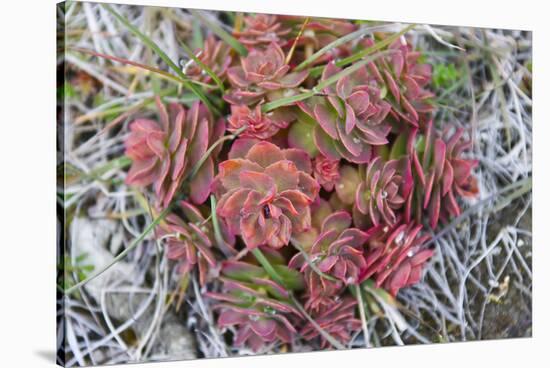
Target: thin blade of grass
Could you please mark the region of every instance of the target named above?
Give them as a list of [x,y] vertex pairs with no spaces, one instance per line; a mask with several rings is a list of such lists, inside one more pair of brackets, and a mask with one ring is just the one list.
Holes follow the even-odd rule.
[[197,10],[189,9],[190,13],[197,18],[203,23],[219,37],[236,51],[239,55],[244,56],[248,55],[248,49],[236,39],[217,24],[213,23],[205,17]]
[[[354,62],[362,58],[386,47],[390,45],[400,37],[415,27],[415,24],[411,24],[400,31],[378,42],[372,46],[362,50],[346,58],[340,60],[336,62],[337,66],[341,67]],[[321,75],[324,68],[324,66],[320,66],[311,69],[310,75],[315,77]]]
[[200,23],[197,19],[193,19],[192,24],[192,43],[193,47],[197,49],[202,47],[204,43],[204,40],[200,25]]
[[389,27],[386,25],[380,25],[377,26],[362,28],[356,31],[343,36],[323,47],[301,63],[295,68],[295,71],[301,71],[307,67],[321,56],[333,49],[363,36],[369,33]]
[[290,105],[296,102],[298,102],[314,96],[315,96],[316,92],[314,91],[309,91],[303,93],[292,96],[286,97],[267,103],[262,106],[262,112],[268,112],[282,106]]
[[192,60],[205,72],[209,75],[216,84],[221,91],[223,95],[225,92],[223,84],[223,83],[217,75],[206,65],[202,62],[184,42],[180,41],[180,45]]
[[301,253],[305,260],[314,272],[318,274],[321,277],[331,281],[338,281],[337,279],[320,271],[319,269],[313,262],[307,253],[303,248],[295,239],[291,239],[291,244]]
[[132,161],[129,157],[125,156],[120,156],[110,161],[99,167],[98,167],[87,173],[86,173],[75,167],[69,166],[65,163],[65,175],[71,175],[66,171],[72,170],[76,171],[74,175],[70,181],[73,182],[85,180],[97,180],[103,175],[107,172],[113,169],[122,169],[130,165]]
[[138,63],[133,61],[118,57],[101,53],[86,49],[76,47],[72,47],[68,49],[71,50],[95,56],[133,66],[155,73],[159,74],[165,77],[175,81],[179,83],[184,83],[188,82],[196,84],[208,88],[213,88],[215,86],[188,79],[187,81],[180,78],[172,74],[157,68],[144,64]]
[[182,84],[198,96],[200,100],[206,104],[211,110],[219,115],[220,113],[219,109],[211,103],[211,102],[201,90],[191,83],[182,71],[158,45],[133,25],[124,17],[117,12],[108,4],[102,4],[103,7],[110,13],[147,46],[153,50],[182,80]]
[[220,227],[216,211],[217,205],[216,200],[214,195],[210,195],[211,204],[211,208],[212,224],[214,229],[214,233],[215,239],[218,245],[221,249],[224,245],[224,241],[222,236]]
[[335,74],[329,78],[318,83],[312,90],[296,95],[282,98],[268,103],[262,106],[262,111],[267,112],[279,107],[287,105],[310,98],[318,93],[323,89],[335,83],[340,79],[358,70],[358,69],[380,57],[384,56],[397,51],[393,50],[386,50],[374,55],[367,57],[363,60],[357,62]]
[[369,63],[383,56],[388,55],[398,51],[392,50],[387,50],[374,55],[367,58],[357,62],[348,67],[333,75],[327,79],[319,82],[315,88],[318,92],[325,88],[335,83],[342,78],[356,71],[360,68]]

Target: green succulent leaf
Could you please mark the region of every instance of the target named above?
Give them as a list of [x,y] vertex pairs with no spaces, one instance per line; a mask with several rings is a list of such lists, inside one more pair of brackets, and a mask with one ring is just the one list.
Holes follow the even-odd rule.
[[393,144],[390,153],[389,158],[390,160],[397,159],[407,154],[406,149],[407,151],[407,134],[405,133],[401,133],[397,138]]
[[301,273],[293,269],[291,269],[283,265],[273,265],[273,267],[282,279],[284,283],[286,289],[296,291],[304,289],[304,281]]

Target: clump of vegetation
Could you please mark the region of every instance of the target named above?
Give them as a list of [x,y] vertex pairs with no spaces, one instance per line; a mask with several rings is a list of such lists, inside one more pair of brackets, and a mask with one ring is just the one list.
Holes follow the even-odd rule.
[[[313,338],[315,327],[330,319],[329,338],[318,336],[326,347],[331,340],[343,345],[362,327],[350,304],[351,288],[373,277],[376,287],[383,287],[394,297],[400,289],[420,281],[423,267],[434,252],[423,245],[430,237],[423,226],[436,228],[438,224],[460,214],[459,198],[478,194],[472,172],[477,163],[464,155],[469,145],[461,128],[445,135],[451,129],[443,122],[433,123],[434,113],[431,65],[419,62],[420,52],[413,50],[404,32],[394,35],[381,33],[358,42],[335,45],[334,40],[358,30],[354,22],[305,20],[290,17],[251,15],[243,17],[244,27],[234,32],[232,40],[246,45],[243,54],[223,52],[231,46],[210,33],[203,49],[196,50],[182,72],[188,83],[219,81],[224,86],[210,91],[207,98],[217,94],[219,110],[230,112],[229,117],[215,115],[204,102],[195,102],[189,111],[174,103],[167,108],[157,99],[158,112],[155,118],[139,118],[130,124],[131,133],[126,140],[126,154],[133,160],[126,183],[152,189],[158,211],[167,208],[175,197],[184,198],[188,214],[180,218],[171,213],[158,225],[163,229],[159,234],[169,248],[167,255],[181,263],[178,269],[186,276],[198,264],[202,283],[222,281],[222,292],[209,295],[223,304],[217,305],[219,327],[239,326],[233,340],[236,345],[246,344],[257,351],[266,343],[290,341],[304,335]],[[205,215],[217,218],[218,227],[210,230],[204,223],[200,208],[210,195],[218,201],[216,210]],[[252,255],[239,262],[214,247],[216,230],[227,234],[223,247]],[[323,201],[330,201],[332,212],[316,230],[312,221],[312,207]],[[293,303],[302,303],[313,321],[308,321]],[[308,124],[309,133],[293,130],[294,125]],[[451,78],[439,71],[438,84]],[[226,142],[223,151],[220,143],[228,136],[236,139]],[[206,270],[223,268],[220,276]],[[312,235],[308,241],[297,241],[307,233]],[[315,53],[326,50],[321,61]],[[337,60],[326,55],[341,55]]]

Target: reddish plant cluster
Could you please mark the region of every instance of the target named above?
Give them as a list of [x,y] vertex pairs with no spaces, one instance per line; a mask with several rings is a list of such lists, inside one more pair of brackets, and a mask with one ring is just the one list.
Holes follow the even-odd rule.
[[[337,39],[358,29],[355,23],[341,20],[313,19],[268,15],[245,16],[242,28],[233,35],[249,52],[241,57],[211,34],[196,55],[229,88],[221,98],[226,115],[216,119],[201,101],[186,107],[173,103],[167,107],[157,98],[157,119],[140,118],[131,123],[125,153],[134,161],[126,179],[127,184],[153,188],[156,214],[171,204],[170,214],[162,220],[155,235],[165,243],[168,258],[176,261],[180,274],[197,271],[201,285],[213,284],[208,294],[216,310],[218,325],[232,331],[235,346],[245,345],[257,351],[266,345],[291,343],[294,339],[316,340],[322,348],[331,346],[327,334],[344,346],[361,327],[356,300],[349,289],[369,279],[395,297],[402,288],[420,281],[423,268],[434,252],[425,245],[430,238],[426,230],[460,214],[459,198],[476,196],[478,190],[472,172],[478,163],[464,155],[469,146],[462,129],[434,123],[434,106],[430,89],[431,69],[401,36],[380,56],[349,71],[339,60],[371,47],[388,36],[381,34],[337,46],[299,68],[310,56]],[[184,70],[189,78],[207,84],[213,79],[192,61]],[[288,103],[277,105],[272,102],[291,97]],[[204,202],[210,197],[217,210]]]

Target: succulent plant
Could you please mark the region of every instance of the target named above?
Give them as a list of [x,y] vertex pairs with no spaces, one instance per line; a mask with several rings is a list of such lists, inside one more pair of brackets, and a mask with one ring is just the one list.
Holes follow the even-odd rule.
[[[223,134],[225,129],[225,124],[223,120],[218,120],[215,124],[210,113],[202,103],[195,102],[189,111],[179,104],[169,104],[168,111],[158,96],[156,102],[159,114],[160,122],[149,119],[141,118],[134,121],[130,124],[130,134],[125,142],[126,155],[132,159],[132,166],[126,178],[126,184],[145,187],[152,184],[159,205],[166,207],[181,187],[185,178],[205,153],[209,145]],[[213,160],[210,156],[201,167],[197,174],[190,183],[190,197],[194,203],[200,204],[205,201],[209,194],[209,188],[214,176],[214,169]]]
[[[430,117],[434,107],[430,100],[435,95],[425,88],[430,82],[432,78],[432,74],[431,65],[426,63],[420,63],[419,59],[421,55],[419,52],[413,51],[411,45],[399,40],[390,45],[389,49],[396,51],[389,56],[384,57],[368,65],[369,71],[381,85],[385,85],[396,103],[391,112],[398,117],[415,126],[419,126],[419,123],[425,123]],[[366,48],[373,46],[374,41],[367,38],[362,41],[362,45]]]
[[397,219],[396,211],[403,208],[413,186],[413,178],[408,160],[390,160],[385,162],[379,155],[371,161],[361,173],[365,172],[355,192],[355,198],[354,205],[356,210],[364,215],[368,215],[373,226],[377,226],[382,222],[388,225],[392,225],[396,223]]
[[[225,261],[222,266],[222,280],[224,287],[223,293],[215,293],[211,292],[206,295],[222,303],[214,305],[214,308],[220,311],[217,321],[220,327],[236,326],[237,330],[233,343],[238,346],[247,345],[257,352],[267,343],[279,342],[290,343],[297,332],[293,325],[302,318],[301,313],[292,305],[288,290],[270,279],[262,268],[245,262],[237,261]],[[289,276],[292,282],[288,287],[298,291],[302,286],[301,276],[286,268],[285,275]],[[278,264],[278,272],[287,267]]]
[[412,162],[412,166],[415,178],[415,193],[408,199],[406,217],[414,216],[419,222],[422,215],[422,210],[428,210],[429,223],[432,228],[436,227],[442,217],[446,219],[460,215],[461,211],[457,201],[458,197],[475,197],[478,192],[476,179],[472,175],[472,171],[478,164],[477,160],[463,158],[464,151],[468,149],[471,143],[463,138],[463,129],[458,129],[451,135],[445,132],[446,137],[438,137],[430,120],[427,125],[426,134],[421,136],[417,139],[417,131],[413,130],[410,134],[408,149]]
[[261,104],[259,104],[253,109],[251,109],[245,105],[231,105],[231,115],[228,119],[228,131],[235,132],[244,127],[248,127],[241,133],[240,137],[251,138],[256,138],[262,140],[270,138],[279,132],[279,130],[287,127],[292,118],[288,116],[288,114],[281,113],[284,109],[278,109],[273,112],[265,114],[261,112]]
[[[313,312],[313,317],[319,327],[338,340],[341,344],[348,344],[353,336],[353,333],[361,329],[361,321],[355,315],[357,302],[352,297],[347,296],[343,298],[337,298],[330,304],[317,312]],[[308,341],[320,337],[321,341],[320,345],[321,349],[328,349],[331,345],[319,332],[310,322],[300,331],[304,339]]]
[[424,247],[423,245],[431,236],[421,233],[422,225],[417,225],[412,222],[408,224],[397,224],[387,232],[385,228],[380,230],[378,235],[374,235],[369,242],[366,260],[366,270],[361,277],[361,281],[372,277],[374,278],[376,287],[384,287],[391,295],[396,296],[399,289],[415,284],[420,280],[424,264],[433,255],[433,250]]
[[[320,152],[325,156],[334,160],[343,158],[354,163],[364,163],[369,162],[372,156],[372,147],[388,144],[387,136],[391,129],[391,125],[384,120],[392,107],[381,98],[381,91],[372,81],[365,67],[339,79],[337,83],[323,90],[327,97],[312,99],[309,106],[306,102],[298,104],[305,112],[317,121],[318,125],[315,129],[315,142]],[[321,80],[326,80],[341,70],[331,61],[325,68]]]
[[292,232],[307,229],[310,225],[310,205],[318,195],[319,185],[311,176],[311,162],[306,152],[296,149],[281,149],[272,143],[247,139],[240,139],[233,144],[229,159],[219,164],[219,173],[216,178],[216,190],[220,197],[217,214],[228,223],[230,229],[236,234],[241,235],[247,247],[251,249],[264,244],[274,248],[280,248],[288,244]]
[[280,46],[275,43],[271,43],[265,50],[257,49],[251,50],[246,57],[241,58],[241,65],[232,67],[228,69],[227,74],[229,80],[234,88],[228,95],[224,96],[225,100],[232,104],[244,104],[248,105],[258,101],[268,93],[279,90],[284,89],[294,88],[304,81],[308,74],[308,70],[304,71],[289,73],[290,66],[285,63],[285,56]]
[[167,255],[168,259],[178,261],[177,270],[178,274],[187,274],[198,265],[200,285],[205,285],[208,273],[208,269],[216,267],[217,263],[214,255],[211,250],[212,244],[209,232],[205,225],[205,219],[197,208],[185,201],[179,201],[179,207],[185,215],[187,222],[175,213],[169,213],[160,225],[157,232],[157,237],[164,240],[167,248]]
[[[232,61],[231,52],[231,48],[225,43],[216,39],[213,35],[209,35],[204,42],[204,47],[195,52],[196,57],[215,74],[219,77],[224,77],[226,72]],[[189,78],[206,83],[211,83],[212,79],[210,75],[205,72],[202,67],[193,60],[189,60],[185,66],[183,71]]]
[[[306,306],[315,309],[324,304],[340,291],[343,286],[357,283],[360,275],[365,269],[366,263],[363,254],[363,247],[368,237],[367,233],[351,227],[352,221],[351,217],[346,211],[338,211],[327,217],[322,225],[320,233],[313,245],[307,252],[308,261],[303,253],[298,253],[290,260],[289,267],[296,268],[305,274],[309,298]],[[320,275],[309,262],[313,262],[321,273],[332,276],[332,280]]]
[[240,42],[249,47],[268,46],[273,43],[283,46],[287,41],[285,37],[291,32],[291,28],[283,28],[282,24],[278,21],[278,15],[260,14],[246,16],[244,19],[245,26],[243,30],[233,32],[234,36],[237,37]]
[[332,160],[327,158],[322,155],[317,155],[313,161],[313,171],[314,177],[319,183],[326,191],[332,191],[336,182],[340,179],[339,166],[339,160]]

